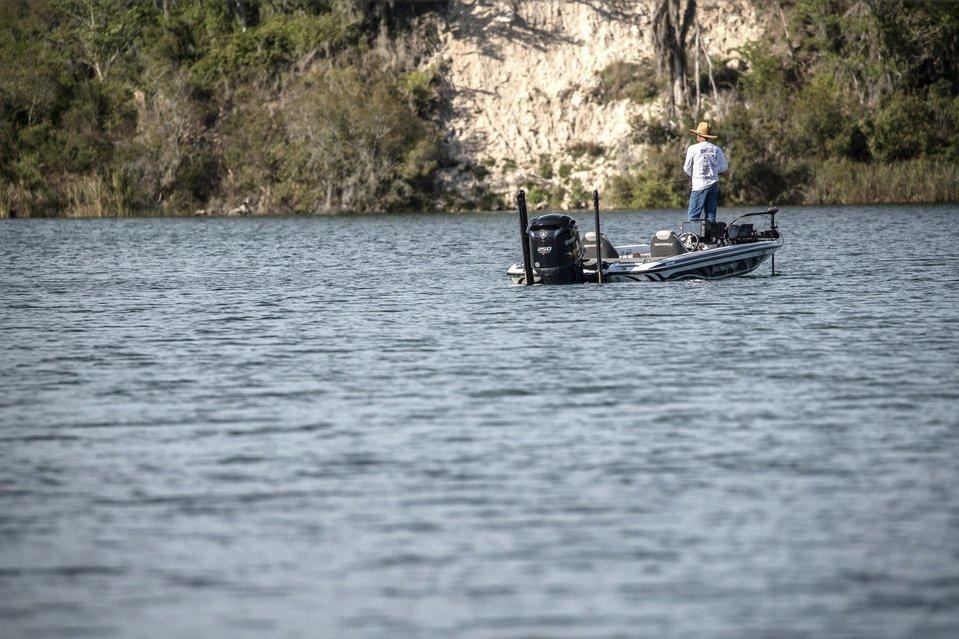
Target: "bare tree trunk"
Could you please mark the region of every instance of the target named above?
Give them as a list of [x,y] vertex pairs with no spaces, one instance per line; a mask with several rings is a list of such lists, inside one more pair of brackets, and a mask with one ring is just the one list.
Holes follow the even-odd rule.
[[388,42],[390,32],[390,19],[394,13],[395,9],[395,0],[376,0],[376,15],[378,22],[379,32],[378,37],[382,43]]
[[240,21],[242,31],[244,31],[249,27],[255,27],[259,22],[259,5],[249,2],[249,0],[227,0],[227,8],[229,13]]
[[700,67],[699,65],[700,55],[700,30],[697,24],[695,39],[695,45],[694,49],[695,53],[694,64],[695,86],[696,99],[695,102],[695,119],[698,120],[700,115],[701,107]]
[[717,87],[714,79],[712,63],[708,52],[705,47],[705,41],[700,42],[701,49],[707,63],[708,75],[711,87],[713,93],[713,97],[716,109],[723,112],[719,99]]
[[696,0],[657,0],[653,21],[653,37],[657,55],[658,68],[660,75],[667,75],[670,87],[669,96],[669,110],[671,117],[676,114],[677,107],[689,108],[689,98],[686,84],[688,80],[688,63],[686,51],[686,41],[689,29],[694,21],[696,9]]
[[[781,0],[777,1],[777,7],[787,44],[790,44],[791,37],[788,28],[787,22],[783,11],[782,4]],[[790,48],[791,51],[791,45]]]

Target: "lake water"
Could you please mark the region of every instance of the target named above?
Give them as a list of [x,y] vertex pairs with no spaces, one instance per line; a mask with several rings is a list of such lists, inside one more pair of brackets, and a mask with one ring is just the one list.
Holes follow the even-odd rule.
[[[0,224],[0,636],[11,637],[611,638],[616,637],[957,637],[959,626],[959,207],[785,208],[778,218],[786,239],[773,279],[766,264],[751,277],[711,282],[511,287],[504,268],[520,258],[514,214],[268,219],[7,220]],[[675,212],[607,213],[603,230],[617,243],[639,241],[679,220]]]

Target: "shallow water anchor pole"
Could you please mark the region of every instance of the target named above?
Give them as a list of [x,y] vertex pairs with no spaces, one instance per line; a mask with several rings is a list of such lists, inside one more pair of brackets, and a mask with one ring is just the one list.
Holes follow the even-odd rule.
[[[777,211],[778,213],[778,208],[770,207],[768,210],[770,214],[771,226],[772,230],[776,230],[775,217]],[[774,277],[775,275],[775,256],[774,252],[771,256],[771,276]]]
[[516,197],[519,215],[523,259],[525,282],[526,285],[533,285],[533,278],[530,249],[527,233],[528,223],[528,215],[525,195],[525,191],[521,189]]
[[600,225],[599,206],[599,194],[598,189],[594,189],[593,197],[594,213],[595,236],[597,257],[596,269],[597,271],[597,283],[603,284],[602,265],[602,249]]

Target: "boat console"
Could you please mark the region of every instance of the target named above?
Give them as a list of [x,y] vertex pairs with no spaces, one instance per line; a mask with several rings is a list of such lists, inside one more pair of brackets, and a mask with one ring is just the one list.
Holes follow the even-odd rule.
[[692,234],[696,235],[700,241],[707,244],[716,243],[726,238],[727,228],[726,223],[699,219],[687,221],[682,223],[682,227],[681,235]]

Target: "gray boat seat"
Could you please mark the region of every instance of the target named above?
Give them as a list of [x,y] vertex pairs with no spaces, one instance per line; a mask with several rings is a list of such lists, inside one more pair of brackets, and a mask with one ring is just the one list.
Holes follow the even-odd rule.
[[670,230],[661,230],[654,234],[650,240],[650,257],[666,257],[680,255],[686,252],[685,248],[674,232]]
[[[596,259],[597,255],[595,236],[595,231],[588,231],[583,237],[583,241],[585,254],[585,258],[590,259]],[[602,255],[604,259],[610,259],[620,257],[617,251],[605,234],[601,234]]]

